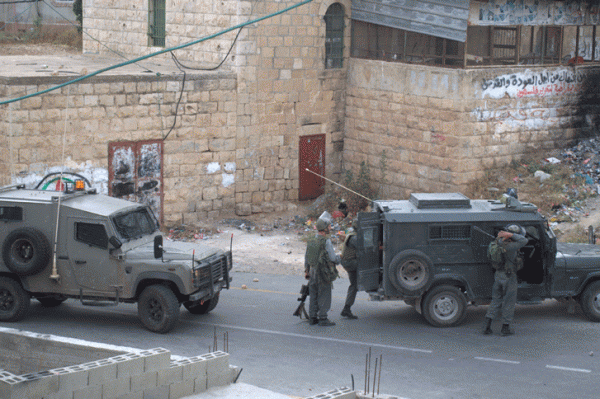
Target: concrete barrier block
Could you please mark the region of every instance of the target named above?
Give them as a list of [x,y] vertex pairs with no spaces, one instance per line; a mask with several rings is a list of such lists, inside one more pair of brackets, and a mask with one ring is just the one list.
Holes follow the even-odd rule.
[[152,371],[156,371],[162,369],[168,368],[170,365],[171,352],[166,349],[162,348],[155,348],[146,350],[139,353],[144,357],[144,372]]
[[159,386],[153,389],[149,389],[144,391],[143,396],[144,399],[164,399],[169,398],[169,385],[162,385],[164,386]]
[[207,376],[205,375],[201,375],[194,379],[194,393],[201,393],[205,391],[210,387],[208,387]]
[[179,364],[183,367],[183,380],[192,380],[200,376],[205,376],[207,372],[207,363],[205,359],[201,356],[197,356],[181,360]]
[[349,388],[345,387],[339,388],[305,399],[357,399],[356,393]]
[[192,395],[194,388],[194,379],[190,380],[183,380],[179,382],[174,383],[169,386],[169,394],[168,399],[178,399],[183,397]]
[[102,399],[102,386],[97,385],[95,386],[89,386],[85,388],[73,391],[73,399]]
[[67,392],[71,392],[75,390],[83,388],[88,386],[88,377],[89,377],[87,369],[84,367],[78,365],[76,366],[72,366],[48,370],[49,372],[58,376],[59,387],[59,391]]
[[114,361],[117,365],[117,378],[120,379],[129,377],[133,375],[138,375],[143,373],[144,369],[144,358],[137,354],[131,353],[127,353],[122,355],[109,358]]
[[176,382],[183,380],[183,366],[176,363],[177,362],[172,362],[170,367],[162,370],[158,370],[157,386],[169,385]]
[[212,353],[201,355],[196,358],[201,358],[207,360],[207,374],[209,375],[213,373],[220,373],[224,372],[228,370],[229,364],[229,354],[221,351],[212,352]]
[[105,381],[102,385],[102,399],[115,399],[126,394],[130,392],[130,377],[126,377],[128,378],[116,379],[111,381],[109,380]]
[[116,363],[110,359],[103,359],[93,362],[92,362],[81,365],[87,367],[89,376],[88,381],[89,386],[102,385],[106,381],[113,380],[117,378],[117,363]]
[[158,374],[157,371],[149,371],[151,372],[146,372],[140,375],[132,376],[131,379],[131,391],[134,392],[144,391],[144,390],[157,387],[157,378]]

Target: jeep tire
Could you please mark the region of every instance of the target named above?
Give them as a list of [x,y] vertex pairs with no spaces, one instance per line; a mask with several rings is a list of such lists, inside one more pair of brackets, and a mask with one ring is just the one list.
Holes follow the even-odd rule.
[[422,306],[422,313],[426,320],[432,325],[438,327],[444,327],[455,326],[461,323],[466,315],[466,298],[459,288],[452,286],[444,286],[436,287],[426,294]]
[[191,313],[197,315],[205,314],[213,310],[217,306],[219,299],[219,293],[216,293],[212,298],[203,302],[199,301],[191,302],[185,302],[184,307]]
[[596,281],[587,286],[583,292],[580,298],[580,304],[585,315],[591,320],[596,322],[600,322],[600,281]]
[[392,260],[389,266],[389,278],[393,286],[405,294],[412,294],[420,292],[431,280],[433,273],[433,264],[430,258],[422,252],[417,250],[404,250],[396,255]]
[[138,301],[138,315],[143,325],[149,330],[158,333],[166,333],[173,329],[177,322],[179,317],[179,311],[180,303],[172,290],[165,286],[159,285],[150,285],[143,290]]
[[21,320],[26,316],[30,305],[30,296],[23,288],[19,282],[7,277],[0,277],[0,322],[9,322]]
[[40,272],[48,265],[51,255],[51,249],[48,241],[44,235],[39,231],[33,228],[26,227],[17,229],[11,232],[4,241],[2,248],[2,256],[4,263],[9,270],[20,276],[27,276],[36,274]]

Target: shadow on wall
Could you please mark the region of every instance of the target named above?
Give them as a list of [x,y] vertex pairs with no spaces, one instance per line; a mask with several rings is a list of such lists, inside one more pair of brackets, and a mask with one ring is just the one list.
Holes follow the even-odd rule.
[[600,134],[600,85],[597,83],[600,82],[600,71],[594,71],[587,74],[581,85],[581,88],[577,105],[577,116],[579,117],[580,125],[579,127],[584,128],[580,130],[582,137],[593,137]]

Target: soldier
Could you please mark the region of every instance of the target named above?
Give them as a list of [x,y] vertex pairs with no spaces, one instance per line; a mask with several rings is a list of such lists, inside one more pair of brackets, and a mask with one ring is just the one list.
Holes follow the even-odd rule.
[[351,307],[354,303],[358,291],[357,284],[357,268],[358,266],[356,253],[357,243],[356,228],[357,230],[357,220],[355,219],[352,223],[353,231],[346,236],[344,242],[341,255],[341,263],[345,270],[347,271],[350,283],[348,289],[344,307],[341,313],[341,316],[351,319],[357,319],[358,317],[351,313]]
[[[526,245],[528,241],[524,227],[516,225],[511,225],[505,228],[507,229],[499,231],[496,239],[490,245],[488,252],[492,260],[492,264],[495,269],[494,280],[494,284],[492,290],[492,299],[485,317],[485,322],[483,334],[492,334],[491,322],[498,317],[500,311],[502,314],[502,323],[501,336],[507,336],[515,333],[510,327],[513,318],[517,295],[517,279],[516,272],[521,269],[523,265],[523,261],[519,253],[520,248]],[[495,252],[502,255],[501,258],[496,258]]]
[[331,294],[333,281],[339,276],[335,265],[340,263],[340,257],[335,252],[332,243],[328,236],[329,232],[329,223],[319,217],[316,224],[318,232],[315,237],[311,238],[308,243],[305,258],[305,278],[309,280],[309,294],[310,298],[309,311],[310,325],[331,326],[336,324],[327,318],[327,314],[331,306]]

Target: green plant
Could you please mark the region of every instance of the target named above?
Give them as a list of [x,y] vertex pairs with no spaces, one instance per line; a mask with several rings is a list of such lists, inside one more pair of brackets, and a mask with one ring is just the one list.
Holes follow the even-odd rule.
[[73,12],[79,25],[77,29],[80,34],[82,31],[83,13],[82,4],[82,0],[75,0],[73,4]]

